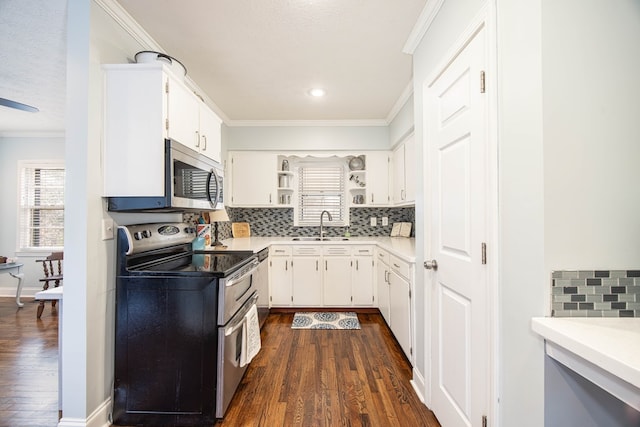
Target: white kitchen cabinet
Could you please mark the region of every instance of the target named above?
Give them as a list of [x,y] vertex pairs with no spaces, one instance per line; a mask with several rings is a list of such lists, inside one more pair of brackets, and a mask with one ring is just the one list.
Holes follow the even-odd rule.
[[[104,131],[103,160],[104,196],[164,196],[164,162],[165,138],[171,138],[190,148],[194,148],[199,127],[201,110],[209,110],[208,118],[216,115],[163,64],[111,64],[103,65],[105,98],[104,109]],[[215,160],[220,160],[219,149],[210,144],[211,149],[202,153]],[[219,135],[220,120],[216,118],[210,128],[216,127]],[[208,128],[207,133],[212,134],[216,132]]]
[[293,301],[293,279],[291,247],[278,245],[270,247],[269,262],[270,286],[270,298],[272,306],[291,306]]
[[409,278],[402,275],[406,274],[408,276],[411,270],[409,265],[405,262],[398,259],[390,254],[390,271],[388,275],[389,287],[389,299],[390,327],[393,333],[408,359],[412,361],[411,318],[411,282]]
[[324,306],[350,306],[352,303],[351,299],[352,263],[350,246],[344,245],[334,246],[333,245],[323,247],[323,261],[324,266],[323,277]]
[[292,267],[293,273],[293,297],[292,302],[294,306],[317,307],[322,305],[322,292],[323,278],[320,259],[321,251],[319,246],[300,245],[293,247]]
[[394,204],[409,204],[415,202],[416,161],[416,151],[414,135],[412,134],[394,149],[392,157],[392,199]]
[[237,151],[233,152],[229,152],[229,157],[232,171],[231,176],[231,206],[242,207],[255,207],[276,206],[277,202],[277,176],[275,172],[277,167],[277,155],[274,153],[254,151]]
[[352,248],[352,276],[351,287],[352,299],[351,304],[357,306],[370,306],[374,304],[374,271],[373,250],[373,246],[357,246]]
[[202,153],[208,157],[222,164],[221,151],[221,128],[222,120],[210,109],[204,103],[200,102],[199,109],[199,129],[197,141],[199,141],[197,149]]
[[389,260],[389,253],[381,249],[377,249],[376,254],[376,277],[377,287],[378,307],[383,317],[389,326],[391,324],[389,300],[389,273],[390,269],[388,264]]
[[390,199],[389,173],[390,167],[390,156],[388,151],[375,151],[366,153],[366,168],[367,172],[366,181],[366,199],[365,203],[370,206],[385,206],[389,205]]

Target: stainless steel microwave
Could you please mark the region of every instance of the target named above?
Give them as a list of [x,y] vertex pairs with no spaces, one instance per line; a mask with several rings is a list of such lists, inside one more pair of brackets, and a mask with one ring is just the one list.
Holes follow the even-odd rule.
[[164,196],[140,196],[108,197],[108,211],[144,212],[149,211],[157,212],[202,211],[221,209],[224,207],[224,201],[223,188],[224,184],[223,169],[220,164],[174,140],[165,139],[164,178]]

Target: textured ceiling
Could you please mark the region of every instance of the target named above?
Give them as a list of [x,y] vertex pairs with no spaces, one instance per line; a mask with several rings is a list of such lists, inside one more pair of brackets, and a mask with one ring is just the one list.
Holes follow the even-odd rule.
[[[186,65],[189,77],[215,102],[227,123],[260,120],[286,121],[295,120],[359,120],[384,122],[411,80],[411,57],[400,52],[427,0],[259,0],[253,1],[223,0],[117,0],[166,52]],[[0,96],[40,108],[40,113],[27,113],[0,106],[0,133],[15,131],[64,131],[66,0],[0,0]],[[306,92],[315,85],[327,89],[327,96],[320,99],[309,97]]]
[[41,132],[61,132],[64,128],[66,49],[66,0],[27,1],[23,0],[0,0],[0,97],[9,99],[39,108],[39,113],[31,113],[0,106],[0,132],[24,131]]
[[[184,63],[190,76],[231,120],[384,120],[406,87],[410,84],[412,65],[410,56],[402,53],[402,49],[427,0],[263,0],[257,1],[215,0],[160,1],[156,0],[117,0],[169,54]],[[327,97],[314,100],[305,93],[315,85],[327,89]]]

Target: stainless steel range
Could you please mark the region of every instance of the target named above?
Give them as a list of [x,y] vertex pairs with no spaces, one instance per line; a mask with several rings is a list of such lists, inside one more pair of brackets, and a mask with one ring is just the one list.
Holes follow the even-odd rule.
[[[257,257],[251,253],[230,254],[195,252],[190,247],[195,235],[194,227],[182,223],[133,225],[119,228],[117,246],[116,306],[113,423],[117,425],[200,425],[214,422],[225,413],[220,411],[220,402],[229,402],[237,384],[232,389],[225,378],[226,368],[218,365],[228,351],[226,331],[256,302],[257,294],[252,277],[258,265]],[[234,369],[227,377],[239,382],[247,366],[240,371]]]

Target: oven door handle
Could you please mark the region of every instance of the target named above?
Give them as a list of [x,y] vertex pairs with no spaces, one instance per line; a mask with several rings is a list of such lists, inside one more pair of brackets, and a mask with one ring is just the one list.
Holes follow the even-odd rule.
[[235,332],[242,327],[245,321],[245,317],[247,313],[254,304],[256,304],[258,298],[257,294],[249,299],[239,311],[231,320],[229,326],[225,327],[225,337],[229,336]]
[[240,277],[231,279],[225,283],[225,287],[229,287],[233,286],[238,282],[243,280],[248,276],[254,274],[257,269],[259,264],[256,259],[253,263],[253,267],[248,271],[243,274]]

